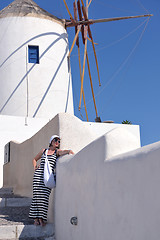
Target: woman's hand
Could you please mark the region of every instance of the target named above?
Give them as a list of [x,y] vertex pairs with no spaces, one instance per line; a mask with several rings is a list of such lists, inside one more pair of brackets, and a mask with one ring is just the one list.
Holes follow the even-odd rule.
[[36,171],[40,166],[41,165],[36,166],[38,165],[34,166],[34,171]]
[[71,150],[68,150],[68,154],[73,154],[75,153]]

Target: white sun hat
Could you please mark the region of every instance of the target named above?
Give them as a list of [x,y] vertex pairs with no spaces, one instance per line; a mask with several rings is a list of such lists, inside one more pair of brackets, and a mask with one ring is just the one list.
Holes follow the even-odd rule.
[[59,139],[61,138],[57,135],[53,135],[50,139],[49,144],[51,144],[52,140],[55,138],[59,138]]

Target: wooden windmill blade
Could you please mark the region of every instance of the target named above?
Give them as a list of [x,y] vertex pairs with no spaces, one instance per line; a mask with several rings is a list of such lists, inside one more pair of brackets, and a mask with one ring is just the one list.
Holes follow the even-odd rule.
[[[88,24],[88,33],[91,40],[94,53],[96,64],[98,76],[99,82],[99,86],[101,86],[100,79],[99,70],[97,57],[96,53],[93,39],[90,27]],[[83,10],[84,17],[87,22],[88,18],[85,7],[84,6],[83,4],[82,8],[82,12]]]
[[[80,76],[81,81],[82,79],[82,70],[81,66],[80,51],[79,40],[79,36],[77,36],[76,45],[77,45],[78,49],[78,58],[79,62]],[[86,105],[84,90],[83,88],[82,92],[84,105],[85,106],[85,110],[87,121],[89,121],[88,116]],[[73,5],[74,7],[74,17],[75,21],[78,21],[77,8],[76,4],[76,0],[75,1]],[[75,33],[77,35],[77,32],[80,30],[82,29],[79,27],[79,30],[77,26],[75,26]]]
[[[74,14],[74,18],[77,23],[78,21],[77,9],[76,0],[75,1],[73,4]],[[76,44],[78,47],[79,45],[79,37],[77,37]],[[77,34],[78,27],[76,24],[75,29],[75,34]]]
[[[85,67],[85,62],[87,57],[87,63],[89,75],[91,87],[93,99],[95,109],[96,113],[96,118],[98,118],[97,110],[95,100],[94,94],[92,81],[90,68],[89,64],[89,60],[87,52],[87,39],[88,39],[87,35],[89,28],[89,26],[87,25],[84,26],[84,31],[82,31],[82,39],[85,46],[84,51],[83,69],[83,70],[81,78],[81,90],[80,94],[79,109],[79,111],[81,107],[81,103],[83,88],[84,75]],[[81,0],[82,5],[82,9],[85,20],[88,19],[88,1],[86,1],[86,6],[85,8],[83,0]],[[77,1],[78,5],[78,11],[80,20],[82,20],[82,15],[80,6],[80,2],[79,0]]]
[[79,107],[79,111],[81,108],[81,104],[82,96],[83,86],[84,78],[85,66],[87,51],[87,26],[85,26],[84,30],[85,44],[84,51],[83,66],[82,74],[81,79],[81,85],[80,96]]
[[76,35],[75,36],[71,47],[69,52],[68,57],[70,57],[72,51],[74,46],[77,41],[79,32],[81,31],[81,30],[80,26],[76,32]]
[[88,7],[89,7],[92,1],[93,0],[90,0],[89,5],[88,3]]
[[94,93],[92,80],[90,68],[88,54],[86,55],[87,59],[87,62],[89,74],[91,88],[93,100],[94,105],[96,114],[96,118],[98,118],[98,116],[96,104]]
[[[96,114],[96,118],[98,118],[97,108],[96,105],[94,93],[92,80],[90,68],[89,60],[87,52],[86,51],[87,62],[88,70],[90,81],[91,88],[93,100],[94,105]],[[87,6],[86,8],[82,2],[82,9],[85,20],[89,19],[88,18]],[[90,27],[88,24],[88,34],[91,39],[92,44],[94,45],[93,39],[91,33]],[[95,57],[97,65],[98,77],[99,75],[98,64],[96,55],[95,50],[95,48],[93,48],[94,50]],[[88,3],[86,1],[86,7]]]
[[[68,6],[65,0],[63,0],[64,3],[68,13],[71,19],[72,20],[70,20],[75,27],[76,31],[76,34],[74,39],[70,50],[69,53],[68,57],[70,57],[70,55],[72,51],[75,44],[75,42],[79,41],[76,39],[78,39],[78,35],[80,31],[80,27],[79,30],[77,26],[76,23],[76,22],[72,16],[72,15],[69,10]],[[78,30],[77,32],[77,28]]]
[[[84,59],[86,56],[87,60],[87,63],[89,75],[91,88],[93,100],[94,105],[96,114],[96,119],[94,120],[98,121],[102,121],[100,119],[100,117],[98,117],[97,109],[95,99],[94,93],[92,80],[90,68],[88,54],[87,55],[87,50],[85,47],[86,52],[84,54]],[[91,0],[89,4],[88,5],[88,0],[86,0],[86,8],[83,1],[84,0],[81,0],[82,5],[82,9],[83,15],[85,20],[88,20],[88,7],[90,4],[92,0]],[[88,36],[87,38],[87,34],[88,32],[89,36],[91,39],[92,44],[94,45],[93,39],[91,33],[90,27],[89,25],[85,25],[85,28],[87,28],[86,32],[83,33],[86,34],[85,36],[84,34],[85,44],[87,43],[87,42]],[[97,59],[95,51],[95,48],[92,49],[94,49],[94,53],[96,61],[98,74],[99,74],[98,65]],[[81,96],[80,94],[80,97],[79,110],[81,106]],[[83,36],[83,35],[82,33],[82,38]],[[86,47],[86,45],[84,46]],[[100,81],[100,78],[99,79]]]
[[[82,12],[81,11],[80,0],[78,0],[77,3],[78,11],[79,17],[79,21],[83,21]],[[84,26],[83,24],[81,30],[82,36],[83,44],[85,44],[84,33]]]
[[[87,51],[87,38],[88,26],[86,25],[84,26],[83,24],[81,31],[82,35],[82,39],[84,46],[85,44],[84,51],[83,66],[81,77],[81,85],[80,94],[79,107],[79,111],[81,107],[82,94],[83,92],[83,84],[84,78],[85,66]],[[82,17],[81,7],[80,4],[80,0],[77,1],[78,11],[80,22],[83,18]],[[83,5],[84,5],[83,0],[81,0],[82,4]]]
[[73,19],[72,15],[69,10],[68,6],[65,0],[63,0],[64,3],[68,13],[71,19]]
[[110,18],[98,19],[94,20],[92,19],[88,20],[88,24],[92,24],[96,23],[107,22],[114,21],[123,20],[137,18],[146,17],[150,17],[154,15],[152,14],[146,14],[144,15],[130,16],[118,17]]
[[131,19],[145,17],[150,17],[154,15],[152,14],[147,14],[143,15],[130,16],[116,17],[112,18],[96,19],[91,19],[78,21],[77,23],[73,23],[72,21],[68,20],[66,22],[66,27],[72,27],[76,25],[74,24],[79,25],[90,25],[96,23],[108,22],[122,20]]
[[[81,68],[80,56],[79,43],[79,38],[78,36],[80,31],[83,26],[83,30],[84,29],[83,25],[82,27],[80,26],[78,27],[76,23],[78,21],[77,10],[76,4],[75,2],[73,3],[74,9],[74,18],[73,18],[71,13],[70,12],[67,4],[65,0],[63,0],[68,13],[69,13],[70,17],[72,22],[75,27],[75,36],[71,47],[68,55],[69,58],[72,51],[75,44],[75,42],[78,47],[79,62],[80,74],[81,81],[82,82],[82,74],[83,74],[84,77],[84,70],[83,72],[83,73],[82,73]],[[84,103],[86,116],[88,122],[88,115],[86,105],[84,91],[83,87],[82,89],[83,99]],[[83,84],[81,83],[81,87]]]

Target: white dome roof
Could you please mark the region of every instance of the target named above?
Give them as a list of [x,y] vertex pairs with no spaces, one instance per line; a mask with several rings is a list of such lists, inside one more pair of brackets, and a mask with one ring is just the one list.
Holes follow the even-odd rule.
[[24,16],[30,17],[45,18],[50,20],[59,22],[60,23],[64,26],[65,26],[65,20],[60,19],[51,14],[45,10],[41,8],[32,0],[14,0],[13,2],[6,7],[0,11],[0,18],[16,16],[26,17]]

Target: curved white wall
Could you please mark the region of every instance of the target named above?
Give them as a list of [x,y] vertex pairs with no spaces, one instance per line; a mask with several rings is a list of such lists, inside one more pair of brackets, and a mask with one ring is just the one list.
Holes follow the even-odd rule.
[[[0,114],[18,116],[26,116],[28,112],[28,117],[38,117],[51,118],[60,112],[66,112],[73,113],[73,108],[72,85],[70,75],[68,71],[68,64],[67,60],[68,50],[68,39],[66,31],[62,25],[62,24],[47,19],[32,17],[7,17],[0,19],[1,30],[0,35],[1,42],[0,47],[0,81],[1,85],[0,92]],[[29,58],[25,55],[28,54],[28,45],[38,45],[39,47],[40,64],[35,64],[27,63]],[[27,93],[27,80],[28,82],[28,96]]]
[[[91,143],[75,155],[71,156],[65,156],[58,161],[57,170],[57,179],[55,209],[55,221],[56,239],[61,240],[80,240],[84,239],[105,240],[147,240],[156,240],[160,239],[160,232],[159,228],[160,224],[160,193],[159,189],[160,175],[160,142],[115,156],[106,160],[108,148],[106,142],[107,138],[107,134]],[[72,217],[78,217],[78,225],[72,225],[70,221]]]

